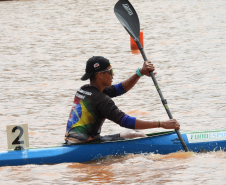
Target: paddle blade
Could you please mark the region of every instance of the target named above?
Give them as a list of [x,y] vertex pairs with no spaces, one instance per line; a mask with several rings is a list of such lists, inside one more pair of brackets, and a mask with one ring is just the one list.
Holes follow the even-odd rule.
[[130,35],[136,42],[139,41],[140,43],[140,25],[138,16],[135,10],[131,4],[128,0],[119,0],[116,4],[114,8],[114,10],[115,14],[120,22],[124,27]]

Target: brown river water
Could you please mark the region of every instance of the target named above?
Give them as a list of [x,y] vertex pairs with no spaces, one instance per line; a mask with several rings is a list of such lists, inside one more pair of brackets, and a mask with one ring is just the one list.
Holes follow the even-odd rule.
[[[109,58],[114,69],[114,83],[118,83],[135,73],[137,67],[141,67],[143,59],[140,54],[131,52],[129,36],[117,19],[113,11],[114,6],[117,0],[53,0],[0,1],[0,151],[7,150],[6,126],[13,124],[28,124],[30,145],[31,148],[39,147],[58,146],[63,142],[66,124],[76,90],[86,82],[81,81],[87,59],[95,55],[101,55]],[[130,0],[139,15],[141,29],[144,33],[144,48],[148,59],[154,63],[157,73],[156,77],[163,94],[167,101],[172,114],[181,124],[181,131],[209,130],[214,129],[225,129],[226,117],[226,4],[226,0]],[[68,163],[52,165],[31,165],[11,167],[0,167],[0,184],[160,184],[164,185],[179,184],[183,185],[198,184],[225,184],[226,176],[226,153],[223,151],[207,153],[186,153],[182,152],[165,155],[152,154],[144,155],[132,155],[114,157],[110,156],[104,159],[81,164],[77,163]],[[114,99],[119,108],[130,115],[147,120],[166,120],[168,117],[162,105],[151,78],[142,77],[135,87],[125,95]],[[107,120],[102,129],[102,134],[112,134],[127,130]],[[164,129],[152,129],[143,131],[147,133],[164,131]]]

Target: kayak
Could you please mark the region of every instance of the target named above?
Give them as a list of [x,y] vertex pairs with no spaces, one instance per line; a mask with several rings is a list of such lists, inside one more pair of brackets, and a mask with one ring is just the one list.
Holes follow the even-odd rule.
[[[172,131],[162,132],[157,133],[147,134],[147,137],[143,138],[128,139],[120,141],[107,142],[101,143],[93,143],[70,145],[63,145],[54,147],[42,148],[30,149],[7,151],[0,152],[0,167],[5,166],[12,166],[32,164],[50,164],[67,163],[76,162],[80,163],[98,159],[111,155],[111,156],[133,154],[146,154],[150,153],[159,154],[167,154],[176,152],[183,151],[183,148],[180,141],[177,136],[176,132]],[[203,152],[225,150],[226,148],[226,130],[213,130],[211,131],[201,131],[185,132],[181,132],[181,135],[189,150],[195,152]]]

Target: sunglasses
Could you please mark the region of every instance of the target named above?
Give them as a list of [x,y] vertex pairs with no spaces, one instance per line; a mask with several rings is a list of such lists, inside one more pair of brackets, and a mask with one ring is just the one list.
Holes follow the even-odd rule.
[[102,71],[97,72],[95,73],[103,72],[101,73],[107,72],[111,75],[113,75],[113,69],[111,67],[110,69]]

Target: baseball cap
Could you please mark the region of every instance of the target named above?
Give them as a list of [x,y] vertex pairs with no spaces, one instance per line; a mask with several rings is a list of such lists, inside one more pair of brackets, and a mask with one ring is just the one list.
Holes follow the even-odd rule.
[[90,78],[94,73],[99,71],[104,70],[109,66],[110,66],[110,64],[109,60],[101,56],[94,56],[92,57],[87,61],[86,66],[85,73],[82,77],[81,80],[86,80]]

